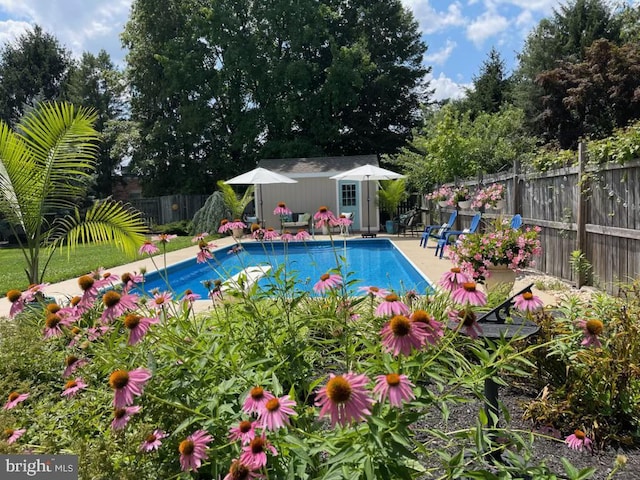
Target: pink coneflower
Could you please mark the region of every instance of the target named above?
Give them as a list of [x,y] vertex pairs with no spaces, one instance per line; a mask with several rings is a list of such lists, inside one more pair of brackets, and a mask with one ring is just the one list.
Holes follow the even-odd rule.
[[127,272],[122,274],[121,279],[123,286],[123,291],[128,292],[132,288],[144,282],[144,276],[141,274],[131,273]]
[[3,405],[3,410],[9,410],[14,408],[20,403],[26,400],[30,395],[29,393],[25,393],[21,394],[14,391],[9,394],[7,402]]
[[247,413],[259,413],[263,409],[264,409],[267,402],[272,399],[275,398],[273,394],[259,386],[255,386],[250,390],[249,394],[245,400],[242,409]]
[[374,386],[373,393],[379,395],[380,400],[383,401],[388,398],[390,405],[396,407],[400,407],[403,401],[409,401],[415,398],[415,396],[412,390],[414,386],[408,379],[407,375],[392,373],[385,375],[378,375],[376,378],[376,385]]
[[159,319],[157,318],[143,317],[134,313],[130,313],[125,316],[123,323],[128,330],[129,328],[129,334],[128,345],[135,345],[144,337],[151,325],[159,323]]
[[240,440],[243,445],[248,444],[256,436],[255,429],[255,423],[248,420],[240,421],[238,425],[230,428],[229,438],[231,441],[235,441]]
[[476,314],[469,308],[458,310],[452,310],[448,312],[449,320],[461,323],[461,328],[464,328],[466,334],[470,337],[474,339],[483,333],[481,327],[476,320]]
[[26,291],[22,294],[25,302],[27,303],[31,302],[35,300],[40,296],[40,297],[44,296],[44,289],[49,286],[49,283],[43,283],[39,284],[30,285]]
[[424,310],[418,310],[414,311],[409,318],[413,322],[417,322],[423,324],[427,333],[426,342],[432,345],[437,344],[440,339],[444,336],[444,328],[441,322],[436,321],[434,317]]
[[244,446],[239,461],[251,467],[253,469],[259,469],[267,465],[267,459],[266,452],[269,451],[272,455],[276,456],[278,455],[277,451],[268,441],[263,432],[262,436],[258,436],[251,440],[249,444]]
[[321,206],[318,210],[314,215],[314,219],[317,228],[322,228],[326,224],[330,226],[334,225],[336,221],[335,215],[325,206]]
[[229,225],[230,225],[230,223],[228,219],[222,219],[220,225],[219,230],[218,228],[218,233],[225,233],[231,229]]
[[61,326],[67,326],[74,321],[70,318],[64,319],[57,313],[50,313],[46,316],[45,323],[45,327],[43,333],[45,338],[57,337],[63,335],[63,331]]
[[462,273],[460,267],[453,267],[447,272],[443,274],[438,282],[438,284],[446,290],[452,292],[462,287],[462,284],[472,281],[466,274]]
[[590,319],[588,320],[579,320],[578,325],[583,329],[585,337],[581,343],[582,346],[587,346],[601,347],[602,345],[598,337],[603,331],[604,327],[603,322],[597,319]]
[[102,288],[115,286],[120,280],[120,278],[118,275],[107,272],[102,273],[102,278],[96,279],[94,286],[98,289],[102,289]]
[[384,298],[388,295],[392,293],[386,289],[382,289],[375,286],[361,286],[363,287],[359,287],[359,290],[364,292],[372,297],[377,297]]
[[3,438],[6,442],[8,444],[12,444],[16,442],[26,431],[26,429],[13,429],[9,428],[4,430],[3,434]]
[[159,252],[160,251],[158,247],[151,241],[147,240],[145,240],[141,247],[139,249],[138,253],[141,255],[147,254],[149,255],[153,255]]
[[139,297],[135,294],[123,293],[121,294],[113,290],[109,290],[103,296],[103,303],[105,308],[101,316],[102,321],[106,321],[111,320],[124,314],[128,310],[135,310],[136,308]]
[[178,237],[174,234],[169,234],[163,233],[156,236],[153,236],[152,239],[153,240],[162,244],[165,244]]
[[239,219],[234,219],[234,221],[233,222],[229,222],[228,226],[228,230],[241,229],[242,229],[246,228],[246,224]]
[[383,302],[376,308],[375,312],[375,316],[383,317],[387,316],[400,315],[408,315],[410,311],[407,305],[400,301],[399,297],[396,294],[392,293],[385,296]]
[[521,311],[528,311],[532,312],[538,310],[544,306],[544,302],[540,298],[536,296],[531,292],[527,291],[515,297],[514,302],[515,308]]
[[280,237],[280,240],[286,243],[293,241],[295,238],[289,231],[285,231]]
[[487,302],[487,298],[483,291],[477,290],[475,282],[470,281],[468,282],[464,282],[461,287],[452,291],[452,297],[455,302],[462,305],[468,304],[478,306],[484,306]]
[[196,257],[196,263],[205,263],[209,260],[213,259],[213,255],[211,253],[208,249],[203,249],[201,248],[197,254]]
[[205,451],[207,449],[208,443],[212,441],[213,437],[203,430],[198,430],[189,436],[179,444],[179,448],[181,469],[184,471],[197,471],[202,464],[202,461],[209,459]]
[[87,329],[87,339],[89,342],[93,342],[101,337],[110,330],[111,330],[111,327],[105,326],[99,326],[97,327],[91,327]]
[[191,243],[198,243],[202,241],[209,235],[208,232],[203,232],[193,237],[191,241],[193,242]]
[[84,389],[88,386],[83,380],[79,377],[74,380],[68,381],[64,386],[63,392],[60,394],[69,398],[70,398],[76,395],[80,390]]
[[188,289],[184,292],[182,299],[182,302],[190,304],[190,305],[197,300],[198,300],[202,297],[200,295],[195,293],[192,290]]
[[125,407],[132,404],[134,396],[142,396],[144,385],[151,377],[151,372],[143,368],[139,368],[131,371],[119,370],[112,372],[109,378],[109,386],[115,391],[113,405],[117,408]]
[[267,401],[263,409],[259,413],[259,427],[268,430],[276,430],[290,423],[289,416],[297,414],[292,407],[296,407],[296,402],[287,395],[277,398],[273,398]]
[[330,374],[330,378],[326,385],[320,389],[317,395],[316,405],[321,407],[319,415],[321,417],[329,414],[331,423],[333,427],[338,423],[344,426],[352,421],[362,421],[366,416],[371,414],[369,408],[375,401],[370,398],[366,389],[369,379],[363,374],[358,375],[350,372],[342,375],[338,375]]
[[394,315],[391,319],[381,330],[382,344],[385,350],[396,356],[402,354],[407,356],[410,355],[413,349],[419,350],[425,345],[428,335],[425,324],[412,321],[404,315]]
[[268,227],[267,229],[263,231],[263,240],[274,240],[278,238],[279,237],[279,233],[271,227]]
[[264,478],[260,474],[253,472],[254,468],[250,465],[244,464],[240,459],[236,459],[232,461],[228,474],[222,480],[248,480],[256,478]]
[[243,249],[242,245],[234,245],[227,253],[228,255],[233,254],[237,254],[241,253],[244,249]]
[[342,285],[342,277],[337,274],[332,274],[326,273],[320,276],[320,280],[313,286],[313,290],[317,293],[321,294],[331,289]]
[[163,430],[157,429],[150,434],[146,436],[139,449],[144,452],[148,452],[158,450],[162,444],[161,440],[167,437],[167,434]]
[[140,412],[141,408],[140,406],[132,406],[130,407],[116,408],[113,413],[114,418],[111,424],[111,428],[114,430],[118,430],[122,429],[126,426],[132,415],[136,414]]
[[87,308],[92,306],[98,295],[98,289],[95,285],[96,279],[91,275],[83,275],[78,278],[77,282],[80,288],[83,292],[81,303],[79,304]]
[[[265,230],[261,228],[258,224],[253,224],[251,230],[251,237],[254,239],[259,241],[264,239],[265,231]],[[258,227],[256,228],[253,227]]]
[[172,300],[172,296],[171,292],[158,292],[154,293],[153,298],[149,304],[157,311],[163,310]]
[[582,451],[583,448],[590,450],[592,449],[592,440],[588,438],[584,432],[578,429],[576,429],[573,434],[570,435],[564,440],[568,447],[574,450]]
[[311,234],[306,230],[303,229],[299,229],[295,236],[295,240],[298,241],[305,241],[308,239],[312,238]]
[[16,289],[12,289],[7,292],[6,297],[11,303],[10,311],[9,314],[12,319],[16,315],[24,310],[25,302],[22,292]]
[[66,367],[62,375],[65,378],[69,376],[78,368],[88,363],[88,360],[84,359],[80,359],[74,355],[70,355],[66,357],[65,362]]
[[273,214],[276,216],[286,216],[292,214],[292,211],[288,208],[284,202],[280,202],[274,210]]

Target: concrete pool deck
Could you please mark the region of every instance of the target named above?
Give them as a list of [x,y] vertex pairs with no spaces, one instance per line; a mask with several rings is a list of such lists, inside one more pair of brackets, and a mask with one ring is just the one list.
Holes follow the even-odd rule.
[[[435,240],[430,240],[426,249],[419,245],[420,237],[390,235],[380,233],[377,238],[390,238],[405,255],[429,280],[433,284],[437,282],[441,275],[452,267],[452,263],[446,258],[441,259],[435,256]],[[148,258],[108,269],[111,273],[120,275],[126,272],[139,272],[144,268],[148,272],[156,271],[156,267],[164,268],[164,260],[162,254],[152,258]],[[81,293],[77,283],[77,277],[69,280],[50,285],[45,289],[45,293],[62,301]],[[189,259],[195,261],[195,257],[198,252],[198,247],[194,246],[166,253],[166,264],[171,265]],[[8,317],[11,303],[5,298],[0,299],[0,317]],[[220,247],[230,247],[236,243],[231,237],[223,237],[214,242]],[[548,305],[553,305],[556,301],[555,297],[536,290],[535,293]],[[211,302],[207,300],[199,300],[195,306],[195,311],[204,311],[211,307]],[[518,291],[528,284],[525,278],[519,278],[514,287],[514,291]],[[328,240],[330,236],[316,235],[316,240]],[[348,236],[353,239],[362,238],[358,233]],[[334,239],[340,240],[344,237],[335,234]],[[254,241],[247,237],[246,241]]]

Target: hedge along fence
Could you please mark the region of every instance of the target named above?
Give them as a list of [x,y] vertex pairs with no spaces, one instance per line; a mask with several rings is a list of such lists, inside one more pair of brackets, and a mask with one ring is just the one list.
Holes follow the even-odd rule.
[[[500,214],[508,217],[516,213],[522,214],[525,225],[538,225],[542,227],[541,238],[543,253],[537,260],[536,269],[557,277],[574,282],[579,286],[583,285],[586,279],[583,275],[578,275],[571,267],[572,251],[581,250],[591,265],[595,285],[611,293],[616,293],[618,282],[628,282],[640,275],[640,159],[624,164],[587,165],[587,154],[582,143],[578,153],[578,165],[541,173],[528,173],[521,170],[517,161],[512,172],[459,182],[474,189],[480,184],[502,183],[505,188],[506,207]],[[462,227],[469,223],[469,218],[476,212],[460,211]],[[445,221],[451,209],[442,209],[440,221]],[[483,214],[483,219],[497,218],[499,214],[488,212]]]

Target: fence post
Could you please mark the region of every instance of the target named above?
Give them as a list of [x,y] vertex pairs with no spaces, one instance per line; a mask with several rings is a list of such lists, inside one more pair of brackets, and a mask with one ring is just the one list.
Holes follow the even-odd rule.
[[[577,206],[576,219],[577,223],[576,244],[576,249],[584,254],[586,246],[586,199],[583,193],[585,186],[583,183],[586,163],[587,160],[585,143],[581,141],[578,146],[578,157],[577,202]],[[576,274],[577,275],[576,284],[577,288],[581,288],[586,282],[584,269],[577,269]]]
[[520,170],[521,166],[520,161],[518,158],[515,158],[513,164],[512,193],[511,214],[514,215],[521,212],[522,202],[521,195],[521,191],[519,179]]

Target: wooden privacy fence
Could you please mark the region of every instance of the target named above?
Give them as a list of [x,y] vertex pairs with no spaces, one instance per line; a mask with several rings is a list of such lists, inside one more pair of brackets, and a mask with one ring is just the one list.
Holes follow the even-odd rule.
[[189,195],[177,194],[165,196],[135,199],[130,200],[130,204],[135,208],[143,213],[145,221],[150,227],[185,220],[191,220],[196,212],[203,206],[208,197],[207,195]]
[[[528,173],[520,170],[517,161],[512,172],[488,176],[471,181],[458,182],[473,189],[482,184],[501,183],[505,188],[506,207],[500,214],[484,213],[482,218],[489,219],[521,213],[525,225],[542,227],[541,238],[543,252],[536,262],[535,269],[582,285],[584,281],[571,266],[572,251],[580,250],[591,265],[594,285],[613,293],[617,293],[617,285],[621,282],[628,282],[640,276],[640,159],[625,164],[587,165],[585,148],[581,145],[579,151],[578,166],[568,167],[542,173]],[[467,226],[474,211],[459,211],[461,226]],[[452,209],[441,209],[434,219],[436,223],[445,221]]]

